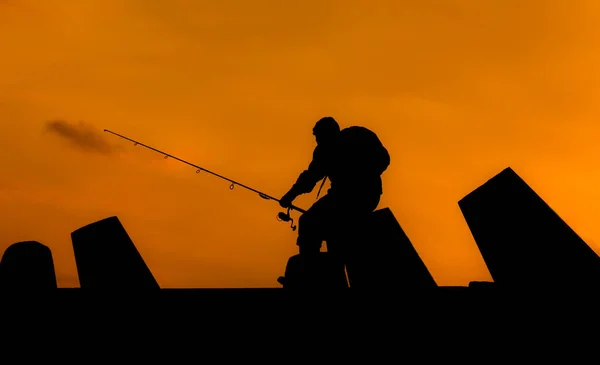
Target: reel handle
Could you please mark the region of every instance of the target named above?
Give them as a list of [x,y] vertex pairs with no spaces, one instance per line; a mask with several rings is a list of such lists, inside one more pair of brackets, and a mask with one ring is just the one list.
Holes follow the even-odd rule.
[[281,212],[279,212],[277,216],[278,220],[285,222],[290,222],[291,220],[291,227],[292,231],[295,231],[297,227],[298,226],[294,225],[294,220],[290,215],[290,208],[288,208],[287,211],[287,213]]

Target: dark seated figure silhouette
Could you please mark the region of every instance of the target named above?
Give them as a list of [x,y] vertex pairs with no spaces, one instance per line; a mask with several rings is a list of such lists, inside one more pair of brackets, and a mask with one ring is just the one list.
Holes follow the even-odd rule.
[[[333,252],[322,252],[314,256],[313,262],[306,263],[306,255],[296,255],[289,259],[284,277],[279,278],[279,282],[289,289],[325,288],[347,288],[348,282],[352,289],[387,290],[391,289],[414,290],[433,289],[439,287],[389,208],[375,210],[367,219],[354,226],[352,230],[343,230],[332,240],[327,241],[327,248],[333,247]],[[344,271],[344,264],[348,275],[347,282]]]
[[17,290],[22,289],[26,290],[33,289],[57,289],[57,283],[53,259],[51,251],[47,246],[35,241],[26,241],[16,243],[8,247],[4,253],[0,262],[0,285],[1,289]]
[[[382,183],[381,176],[390,164],[390,155],[375,133],[364,127],[354,126],[341,130],[336,120],[331,117],[324,117],[315,124],[313,131],[317,144],[311,162],[306,170],[302,172],[293,186],[280,200],[280,205],[288,209],[299,195],[311,192],[319,181],[322,180],[321,188],[328,177],[330,181],[330,188],[325,195],[314,204],[299,218],[297,242],[300,258],[293,259],[303,263],[305,272],[313,271],[318,272],[323,261],[338,262],[333,257],[340,257],[340,241],[335,239],[342,231],[347,235],[371,214],[378,206],[382,192]],[[327,250],[330,255],[325,259],[319,255],[323,241],[327,241]],[[338,280],[325,280],[329,282],[338,283]],[[339,269],[340,265],[335,265]]]
[[85,226],[71,233],[71,235],[81,289],[161,289],[118,218],[113,216]]

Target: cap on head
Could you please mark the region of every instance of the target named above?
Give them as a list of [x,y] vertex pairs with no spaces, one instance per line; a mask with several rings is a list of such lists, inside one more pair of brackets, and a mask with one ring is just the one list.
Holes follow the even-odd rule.
[[317,136],[320,135],[329,135],[334,134],[340,131],[340,127],[336,120],[332,117],[324,117],[317,121],[313,129],[313,135]]

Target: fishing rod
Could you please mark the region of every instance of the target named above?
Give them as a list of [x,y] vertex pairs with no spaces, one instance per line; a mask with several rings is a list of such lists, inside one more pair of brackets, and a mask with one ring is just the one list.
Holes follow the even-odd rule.
[[[167,153],[122,135],[104,128],[104,132],[107,132],[116,136],[134,143],[134,146],[140,145],[141,146],[163,155],[165,159],[171,158],[195,168],[197,174],[203,171],[226,181],[230,182],[229,190],[233,190],[236,185],[256,193],[262,198],[266,200],[273,200],[280,203],[280,200],[276,198],[250,187],[204,168]],[[291,218],[290,211],[295,210],[301,213],[305,213],[306,211],[298,207],[292,205],[287,208],[287,213],[282,212],[278,213],[277,218],[280,221],[287,222],[291,222],[291,227],[294,232],[297,228],[294,224],[294,219]]]

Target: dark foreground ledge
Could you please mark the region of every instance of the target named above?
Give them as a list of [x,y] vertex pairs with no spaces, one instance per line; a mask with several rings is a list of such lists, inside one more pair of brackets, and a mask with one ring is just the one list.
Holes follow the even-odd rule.
[[[74,318],[87,326],[106,325],[121,327],[128,323],[139,321],[152,324],[156,332],[166,324],[190,327],[205,333],[208,323],[215,323],[220,330],[241,326],[258,332],[267,325],[283,326],[289,331],[297,328],[314,332],[315,320],[321,321],[319,326],[329,326],[335,319],[350,324],[356,332],[365,325],[404,328],[414,323],[434,323],[447,329],[465,328],[465,321],[473,321],[489,328],[492,324],[513,322],[518,318],[530,318],[546,316],[546,312],[558,317],[597,312],[597,290],[554,290],[527,288],[502,290],[492,286],[474,287],[447,286],[428,290],[386,290],[360,291],[349,289],[340,291],[318,292],[304,292],[286,290],[279,288],[260,288],[125,290],[88,290],[77,288],[60,288],[51,293],[21,291],[17,292],[0,291],[6,313],[11,313],[10,318],[24,318],[19,312],[26,312],[29,319],[41,316],[50,316],[54,318]],[[564,303],[575,304],[577,311],[566,309]],[[306,317],[313,318],[306,323]]]
[[[159,293],[169,295],[181,295],[204,296],[210,297],[215,296],[245,296],[249,297],[254,296],[275,296],[294,295],[295,291],[278,288],[165,288],[157,290],[122,289],[108,290],[98,290],[75,288],[60,288],[55,291],[62,293],[76,293],[113,292],[129,292],[134,293],[138,292],[153,293]],[[464,286],[449,286],[432,289],[422,291],[414,290],[408,290],[411,292],[442,292],[471,291],[478,290],[478,288],[471,288]],[[333,294],[348,293],[359,293],[358,291],[350,289],[336,291],[327,292]]]

